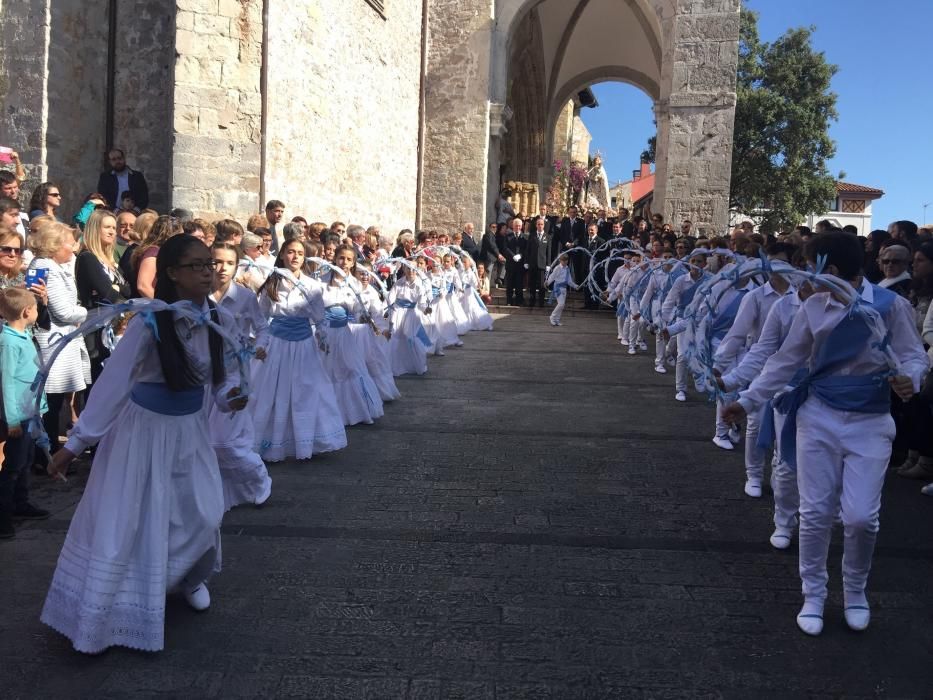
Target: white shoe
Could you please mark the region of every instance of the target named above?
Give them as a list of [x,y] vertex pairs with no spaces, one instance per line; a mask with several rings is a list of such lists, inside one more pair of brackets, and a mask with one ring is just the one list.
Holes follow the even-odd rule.
[[678,391],[675,395],[675,400],[681,402],[685,402],[687,399],[686,395],[684,391]]
[[933,496],[933,482],[921,488],[921,494],[929,496]]
[[667,359],[667,365],[673,367],[677,366],[676,365],[676,358],[672,357]]
[[727,438],[734,444],[738,444],[741,440],[741,433],[740,429],[736,426],[732,426],[729,430]]
[[754,498],[760,498],[762,494],[762,487],[760,482],[751,480],[747,480],[744,487],[744,491],[747,496]]
[[628,346],[629,344],[628,340],[623,338],[624,339],[620,339],[620,344],[623,346]]
[[730,451],[734,449],[733,443],[725,437],[716,436],[711,440],[716,446],[724,450]]
[[801,611],[796,618],[797,624],[801,631],[810,636],[817,636],[821,634],[823,627],[823,619],[821,614],[811,613],[804,613]]
[[657,364],[655,367],[655,372],[659,373],[660,374],[665,374],[667,373],[667,369],[662,365],[664,364]]
[[550,325],[554,326],[555,328],[558,325],[554,320],[550,321]]
[[844,615],[846,623],[851,630],[856,631],[863,631],[868,628],[870,621],[870,608],[866,605],[855,605],[844,608]]
[[617,338],[617,340],[622,341],[623,339],[621,335],[618,335]]
[[648,347],[646,343],[643,341],[639,341],[638,345],[638,349],[642,351],[647,351]]
[[562,323],[559,321],[558,321],[554,324],[559,327],[560,326],[562,326]]
[[637,353],[637,351],[634,345],[629,345],[627,352],[627,354],[632,355],[638,354]]
[[195,587],[184,591],[184,598],[191,608],[200,612],[208,609],[210,605],[211,601],[209,592],[205,584],[201,583]]
[[770,544],[776,549],[781,550],[785,550],[790,547],[792,539],[792,535],[784,530],[775,529],[769,540]]

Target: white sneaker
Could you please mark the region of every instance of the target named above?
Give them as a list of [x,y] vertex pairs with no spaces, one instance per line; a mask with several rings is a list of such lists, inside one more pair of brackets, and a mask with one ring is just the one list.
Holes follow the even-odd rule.
[[741,433],[740,429],[736,426],[732,426],[729,430],[728,435],[728,439],[735,444],[738,444],[741,440]]
[[660,374],[665,374],[667,373],[667,369],[662,365],[664,364],[659,364],[655,365],[655,372],[659,373]]
[[844,615],[846,623],[851,630],[856,631],[863,631],[868,628],[870,621],[870,608],[866,605],[855,605],[844,608]]
[[677,366],[676,365],[676,359],[675,357],[671,357],[667,359],[667,365],[673,367]]
[[929,496],[933,496],[933,483],[931,483],[921,488],[921,494]]
[[627,354],[632,355],[638,354],[635,346],[633,345],[629,345],[627,352]]
[[203,611],[209,608],[211,601],[209,592],[205,584],[201,583],[195,587],[184,591],[184,598],[191,608],[197,611]]
[[555,327],[559,324],[551,319],[550,324],[551,325]]
[[617,340],[622,341],[623,339],[621,335],[617,335]]
[[762,487],[760,482],[751,480],[747,480],[744,487],[745,494],[753,498],[760,498],[762,495]]
[[554,324],[559,327],[560,326],[562,326],[562,323],[559,321],[558,321]]
[[683,391],[678,391],[675,395],[675,400],[680,402],[684,402],[687,400],[686,393]]
[[805,613],[801,610],[796,619],[799,629],[809,636],[816,636],[820,635],[823,629],[823,621],[822,614],[810,613]]
[[769,539],[771,546],[779,550],[785,550],[790,547],[792,539],[792,535],[784,530],[776,529],[775,530]]
[[648,347],[646,343],[643,341],[639,341],[638,345],[638,349],[642,351],[647,351]]
[[627,339],[622,338],[621,340],[620,338],[620,344],[623,346],[628,346],[629,344],[629,343]]
[[724,450],[730,451],[734,449],[734,445],[729,439],[725,437],[716,436],[711,440],[716,446]]

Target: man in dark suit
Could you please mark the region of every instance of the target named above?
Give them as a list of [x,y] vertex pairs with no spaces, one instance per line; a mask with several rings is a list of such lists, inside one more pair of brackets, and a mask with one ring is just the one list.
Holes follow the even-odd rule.
[[496,286],[499,278],[498,277],[497,267],[505,264],[506,260],[503,253],[499,248],[496,241],[496,235],[497,225],[494,221],[489,226],[481,241],[480,259],[485,262],[487,276],[490,282],[490,290],[492,291]]
[[539,217],[534,220],[535,228],[528,236],[526,247],[525,264],[528,274],[529,306],[534,308],[536,297],[539,305],[544,307],[546,270],[552,259],[550,255],[551,249],[551,236],[546,230],[546,219]]
[[[111,209],[136,209],[141,210],[147,208],[149,204],[149,193],[146,181],[142,172],[132,170],[127,166],[123,150],[114,148],[108,152],[108,160],[112,170],[100,174],[97,191],[106,198]],[[132,206],[125,206],[124,201],[125,196],[132,199]]]
[[539,213],[535,218],[533,222],[532,230],[535,229],[534,221],[541,219],[545,220],[545,232],[551,235],[552,229],[556,229],[558,225],[557,217],[550,214],[549,205],[545,203],[539,206]]
[[477,262],[479,254],[479,249],[474,238],[474,234],[475,228],[473,223],[469,222],[464,224],[460,246],[462,250],[472,257]]
[[[612,226],[612,233],[609,241],[617,241],[616,245],[609,247],[602,257],[604,258],[610,256],[612,252],[623,248],[622,239],[625,238],[623,231],[623,224],[619,221],[615,221]],[[622,263],[621,257],[617,257],[602,268],[604,277],[601,274],[597,279],[597,281],[603,289]]]
[[525,269],[525,258],[527,239],[522,231],[523,221],[516,217],[510,221],[510,228],[505,240],[506,274],[506,305],[513,305],[522,306],[524,301],[523,292],[523,281]]
[[[581,245],[589,250],[591,254],[595,255],[597,250],[606,242],[598,236],[598,225],[594,222],[587,227],[587,238]],[[590,309],[595,309],[599,308],[599,301],[592,294],[588,286],[583,287],[584,294],[585,308]],[[580,255],[584,264],[591,259],[580,252]],[[585,278],[589,271],[587,270],[583,277]]]
[[[568,216],[564,218],[560,226],[559,243],[559,250],[562,252],[582,243],[586,237],[586,229],[584,221],[579,216],[577,207],[571,206],[568,210]],[[571,259],[574,281],[579,284],[586,273],[581,276],[582,264],[581,259],[582,253],[573,253]]]
[[611,234],[612,222],[607,217],[607,213],[605,209],[599,209],[596,222],[598,227],[598,236],[604,240],[609,240]]

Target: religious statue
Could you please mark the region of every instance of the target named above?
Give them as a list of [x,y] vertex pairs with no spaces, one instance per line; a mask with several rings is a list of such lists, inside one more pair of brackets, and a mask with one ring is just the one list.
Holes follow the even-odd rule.
[[592,210],[606,209],[609,207],[610,199],[608,180],[606,171],[602,164],[602,156],[598,153],[594,157],[592,166],[587,173],[587,183],[586,188],[587,192],[586,203],[586,208]]

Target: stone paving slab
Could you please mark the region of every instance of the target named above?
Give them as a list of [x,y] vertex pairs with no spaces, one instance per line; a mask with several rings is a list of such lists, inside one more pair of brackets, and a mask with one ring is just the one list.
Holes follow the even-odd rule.
[[36,501],[53,506],[54,518],[22,528],[16,540],[0,544],[0,586],[6,593],[0,633],[3,697],[186,698],[645,698],[930,697],[933,693],[933,543],[929,537],[933,500],[918,496],[918,483],[889,478],[871,591],[875,614],[870,631],[859,636],[844,628],[839,591],[839,532],[835,533],[826,631],[820,639],[805,638],[793,623],[800,602],[795,549],[781,554],[768,547],[770,504],[743,496],[741,454],[724,454],[709,443],[713,409],[699,397],[682,406],[671,399],[673,377],[654,374],[649,356],[630,358],[618,348],[611,319],[579,317],[558,330],[543,326],[537,316],[518,315],[499,320],[496,332],[467,335],[465,347],[432,360],[428,376],[400,380],[403,396],[376,426],[353,428],[348,449],[306,463],[273,465],[273,497],[265,508],[236,508],[224,522],[224,572],[211,583],[213,607],[198,615],[174,598],[169,603],[165,651],[150,655],[115,648],[96,658],[83,657],[37,621],[48,582],[88,466],[64,486],[37,479]]

